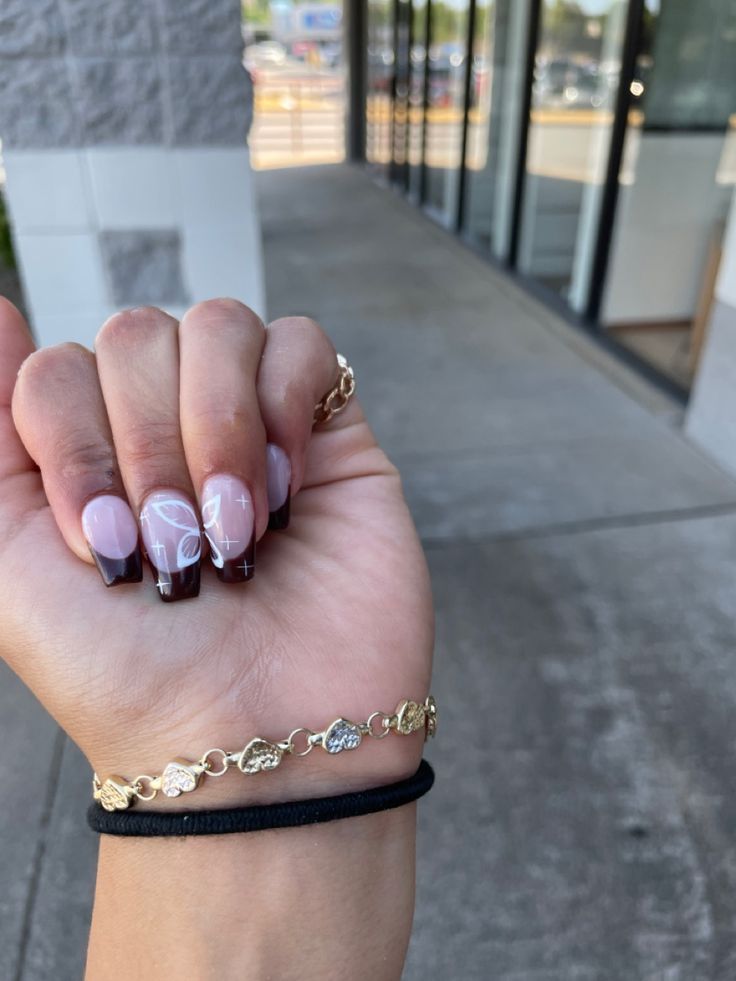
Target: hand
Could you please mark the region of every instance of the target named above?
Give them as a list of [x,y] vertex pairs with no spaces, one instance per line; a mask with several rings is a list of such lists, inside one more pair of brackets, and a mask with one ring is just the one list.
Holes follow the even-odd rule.
[[[264,328],[254,313],[235,301],[215,300],[193,307],[179,323],[154,308],[119,313],[105,324],[96,340],[96,356],[74,343],[36,351],[21,315],[6,301],[0,301],[0,556],[5,580],[0,602],[0,652],[87,756],[99,775],[157,773],[176,755],[196,760],[210,745],[239,750],[251,737],[282,738],[299,725],[319,729],[340,715],[362,721],[374,710],[392,711],[400,698],[423,699],[428,691],[433,631],[428,573],[394,468],[377,445],[356,400],[325,426],[312,430],[313,406],[336,381],[335,351],[325,335],[313,321],[289,317]],[[306,760],[289,759],[275,774],[210,780],[194,796],[179,799],[190,807],[222,800],[265,801],[380,784],[413,773],[423,752],[421,735],[376,741],[338,757],[315,751]],[[110,514],[84,508],[102,494],[128,501],[136,522],[163,489],[185,518],[187,503],[208,520],[214,549],[203,553],[201,593],[197,599],[164,603],[158,594],[196,593],[198,527],[166,539],[164,525],[142,530],[152,561],[164,550],[155,579],[105,589],[91,559],[89,537],[110,549]],[[266,463],[268,442],[284,451],[294,499],[289,530],[266,533],[269,516]],[[221,583],[216,574],[238,578],[233,563],[216,570],[211,561],[222,540],[248,543],[251,530],[260,542],[253,581]],[[242,493],[240,507],[213,514],[221,474]],[[106,571],[135,577],[134,559],[120,555]],[[115,516],[118,545],[126,538],[129,513],[121,503]]]

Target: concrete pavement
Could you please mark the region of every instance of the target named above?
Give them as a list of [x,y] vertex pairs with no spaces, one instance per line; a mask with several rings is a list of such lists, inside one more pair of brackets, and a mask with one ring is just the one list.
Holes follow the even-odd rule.
[[[440,738],[428,748],[438,774],[437,787],[420,806],[418,906],[405,978],[492,981],[729,981],[736,975],[736,802],[732,793],[736,731],[736,659],[733,654],[736,564],[736,484],[685,442],[674,427],[675,409],[405,203],[348,167],[259,174],[271,316],[303,312],[319,318],[356,367],[361,395],[379,437],[403,472],[408,497],[428,552],[439,615],[435,689],[442,710]],[[3,806],[0,810],[0,978],[65,981],[80,975],[91,897],[95,842],[82,825],[89,779],[85,764],[6,671],[0,677]]]

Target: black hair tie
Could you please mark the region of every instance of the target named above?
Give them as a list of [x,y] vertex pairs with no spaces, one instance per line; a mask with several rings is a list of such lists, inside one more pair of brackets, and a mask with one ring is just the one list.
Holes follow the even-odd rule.
[[130,837],[176,837],[250,832],[293,827],[321,823],[393,809],[418,799],[430,790],[434,782],[434,772],[427,760],[422,760],[417,771],[410,777],[391,784],[362,791],[300,801],[216,810],[195,810],[188,812],[174,812],[125,810],[108,812],[96,802],[88,808],[87,818],[90,828],[99,833]]

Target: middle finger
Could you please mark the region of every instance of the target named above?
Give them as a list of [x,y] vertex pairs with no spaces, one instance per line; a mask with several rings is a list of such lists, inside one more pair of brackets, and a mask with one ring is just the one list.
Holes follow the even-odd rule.
[[180,324],[181,382],[180,410],[183,442],[190,474],[200,502],[204,531],[210,545],[210,558],[219,579],[227,583],[244,582],[251,578],[254,572],[256,539],[265,529],[268,518],[265,475],[266,440],[256,387],[256,378],[265,342],[265,329],[257,315],[236,300],[218,299],[200,303],[186,313]]
[[179,362],[177,321],[153,307],[121,312],[109,319],[98,334],[95,345],[98,370],[122,478],[131,504],[138,513],[142,537],[162,601],[171,601],[197,596],[199,592],[201,543],[200,528],[191,481],[183,448],[179,417]]

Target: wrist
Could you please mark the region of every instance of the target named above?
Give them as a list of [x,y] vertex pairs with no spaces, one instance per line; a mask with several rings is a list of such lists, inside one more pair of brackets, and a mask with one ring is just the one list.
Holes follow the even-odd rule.
[[[90,947],[89,977],[100,981],[116,975],[134,952],[142,961],[132,976],[180,977],[257,979],[276,976],[282,981],[304,977],[399,978],[409,936],[413,907],[415,804],[395,810],[316,826],[253,834],[171,840],[102,838],[97,895]],[[144,960],[162,948],[168,952],[166,963]]]

